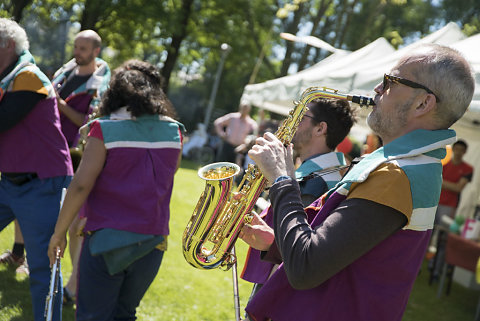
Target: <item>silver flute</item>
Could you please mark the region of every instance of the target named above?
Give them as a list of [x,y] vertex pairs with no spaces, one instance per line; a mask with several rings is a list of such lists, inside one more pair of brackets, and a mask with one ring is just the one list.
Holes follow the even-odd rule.
[[53,316],[53,309],[55,297],[58,293],[60,278],[61,265],[60,262],[60,248],[57,248],[56,257],[55,261],[51,269],[51,277],[50,281],[49,292],[46,298],[45,309],[44,318],[45,316],[46,321],[51,321]]

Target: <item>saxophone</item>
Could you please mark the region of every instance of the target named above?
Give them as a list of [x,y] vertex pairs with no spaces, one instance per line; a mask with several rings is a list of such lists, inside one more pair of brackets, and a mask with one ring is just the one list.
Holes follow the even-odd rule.
[[[238,174],[240,170],[238,165],[226,162],[208,164],[198,170],[198,176],[206,181],[206,186],[194,210],[193,214],[184,231],[183,238],[183,253],[187,262],[196,268],[213,269],[218,267],[228,270],[237,262],[232,250],[240,232],[245,223],[249,223],[252,219],[251,212],[256,202],[268,183],[256,165],[249,165],[236,191],[231,193],[234,176]],[[285,145],[289,145],[303,116],[308,109],[307,105],[316,98],[328,98],[349,100],[361,106],[374,105],[373,99],[368,97],[342,94],[335,90],[324,87],[310,87],[303,92],[299,101],[294,102],[295,107],[290,111],[288,116],[274,135]]]

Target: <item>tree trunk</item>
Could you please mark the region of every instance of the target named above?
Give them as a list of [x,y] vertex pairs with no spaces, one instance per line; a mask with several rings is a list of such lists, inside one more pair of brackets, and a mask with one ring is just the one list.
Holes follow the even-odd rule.
[[180,13],[180,18],[181,20],[179,25],[180,27],[177,33],[173,34],[171,44],[167,51],[167,57],[163,67],[161,73],[164,78],[164,85],[163,89],[165,93],[168,93],[169,83],[170,77],[176,62],[179,56],[179,50],[182,42],[185,38],[187,34],[187,25],[191,14],[192,6],[194,0],[182,0],[182,7]]
[[19,23],[22,18],[23,14],[23,10],[34,1],[32,0],[17,0],[13,1],[13,6],[12,15],[15,21]]
[[85,7],[80,21],[81,25],[81,30],[86,30],[90,29],[96,31],[97,31],[96,24],[100,19],[100,18],[106,14],[105,12],[107,8],[111,5],[109,1],[101,0],[85,0]]
[[[295,46],[294,42],[286,41],[286,51],[284,59],[282,65],[281,69],[280,76],[284,76],[288,74],[288,70],[292,62],[292,55]],[[303,14],[304,3],[300,3],[298,9],[294,13],[293,22],[289,23],[286,29],[286,33],[296,34],[298,30],[298,26],[300,21]]]
[[337,48],[341,48],[343,44],[345,36],[348,31],[348,29],[350,25],[351,19],[353,15],[354,14],[353,9],[357,4],[359,0],[353,0],[353,2],[352,3],[348,5],[348,7],[345,12],[346,16],[345,21],[337,39]]
[[[319,24],[323,17],[326,11],[330,5],[332,1],[333,0],[323,0],[320,4],[318,9],[317,14],[313,20],[313,24],[312,29],[310,35],[314,36],[317,31]],[[300,60],[298,66],[298,71],[300,71],[304,69],[308,61],[309,51],[310,53],[311,46],[307,45],[303,52]]]

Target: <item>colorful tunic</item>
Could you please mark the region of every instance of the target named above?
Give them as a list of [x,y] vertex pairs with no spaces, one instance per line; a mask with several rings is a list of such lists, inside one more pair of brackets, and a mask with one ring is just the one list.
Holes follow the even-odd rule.
[[47,97],[41,100],[26,117],[12,128],[0,134],[0,172],[11,173],[36,173],[40,179],[61,176],[72,176],[73,172],[67,144],[60,128],[59,114],[56,104],[56,97],[51,83],[35,64],[33,57],[29,51],[24,51],[20,56],[16,65],[12,71],[0,81],[0,86],[2,93],[18,91],[30,91],[45,95]]
[[[86,115],[84,122],[88,121],[88,117],[99,103],[101,97],[108,87],[111,74],[110,70],[106,62],[100,58],[96,58],[97,68],[88,80],[73,91],[65,100],[68,105],[77,111]],[[53,81],[52,81],[54,88],[59,92],[69,79],[75,75],[74,71],[77,67],[76,59],[72,59],[55,72]],[[64,115],[62,113],[60,116],[62,130],[70,147],[74,147],[78,144],[79,136],[79,127]]]
[[181,150],[182,142],[181,130],[183,125],[165,116],[153,115],[144,115],[134,119],[123,109],[118,112],[107,117],[103,117],[90,123],[91,132],[98,132],[92,136],[102,139],[107,150],[105,165],[94,186],[84,206],[84,211],[87,218],[85,231],[93,231],[103,228],[111,228],[145,234],[164,235],[169,235],[169,207],[173,184],[174,175]]
[[[412,208],[407,225],[403,229],[396,232],[365,254],[318,286],[308,290],[296,290],[291,287],[282,264],[251,301],[246,309],[253,320],[334,320],[338,321],[363,320],[401,320],[412,287],[417,275],[428,244],[441,189],[441,160],[446,154],[444,146],[455,141],[455,132],[451,130],[440,130],[434,131],[416,130],[401,137],[368,155],[359,163],[323,198],[323,204],[320,210],[310,207],[306,210],[318,213],[311,224],[312,228],[318,226],[353,192],[356,186],[369,184],[369,176],[374,174],[386,164],[393,165],[401,169],[410,183]],[[322,200],[318,199],[313,205],[320,205]]]

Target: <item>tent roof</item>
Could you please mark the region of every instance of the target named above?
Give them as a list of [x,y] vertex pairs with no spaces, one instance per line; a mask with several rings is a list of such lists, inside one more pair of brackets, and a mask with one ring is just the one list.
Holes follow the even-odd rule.
[[293,106],[292,102],[305,88],[318,85],[318,82],[326,75],[338,69],[347,68],[353,64],[360,63],[366,63],[370,61],[374,61],[385,55],[389,55],[395,51],[393,47],[383,38],[378,38],[377,40],[354,52],[342,51],[338,51],[311,67],[292,75],[287,76],[267,81],[263,83],[248,85],[245,88],[241,99],[242,101],[277,113],[286,115],[289,109]]
[[362,48],[350,53],[345,51],[335,53],[313,66],[295,74],[267,81],[259,84],[247,85],[244,90],[241,101],[283,115],[287,115],[289,110],[293,107],[293,100],[298,98],[305,89],[312,86],[325,86],[336,89],[341,92],[367,95],[371,94],[374,87],[383,77],[384,72],[392,68],[399,58],[414,47],[424,43],[433,43],[449,45],[465,38],[457,24],[450,22],[446,26],[410,45],[396,51],[384,38],[380,38]]

